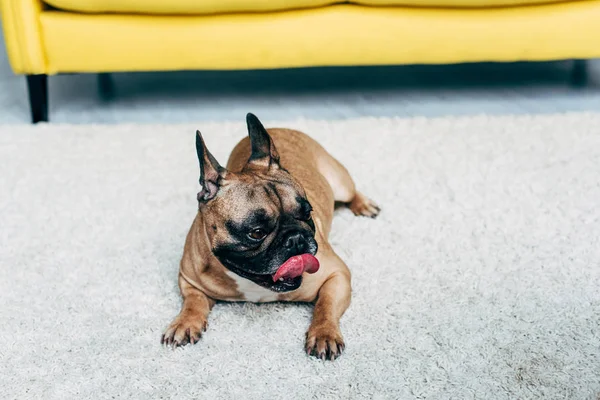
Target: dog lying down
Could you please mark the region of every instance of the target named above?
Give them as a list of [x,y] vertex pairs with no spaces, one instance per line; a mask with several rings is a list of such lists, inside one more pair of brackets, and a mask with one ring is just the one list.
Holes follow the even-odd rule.
[[343,202],[357,215],[375,218],[381,210],[374,202],[356,190],[355,185],[347,170],[313,139],[301,132],[282,128],[265,129],[257,117],[249,112],[247,116],[248,136],[239,142],[232,152],[225,168],[221,166],[207,148],[199,131],[196,136],[196,148],[199,161],[201,190],[198,194],[198,211],[187,236],[179,272],[179,285],[183,300],[181,311],[164,333],[162,343],[174,346],[197,343],[206,328],[209,312],[217,300],[260,302],[286,301],[315,302],[313,318],[306,336],[305,348],[307,353],[322,359],[336,359],[346,347],[339,326],[339,320],[349,305],[351,296],[351,275],[349,269],[328,243],[335,202]]

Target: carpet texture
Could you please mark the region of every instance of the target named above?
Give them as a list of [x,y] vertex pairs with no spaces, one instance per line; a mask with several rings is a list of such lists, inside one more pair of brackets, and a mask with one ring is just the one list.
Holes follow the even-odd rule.
[[303,352],[303,338],[311,317],[311,306],[291,304],[218,304],[210,315],[208,331],[200,343],[173,351],[160,347],[160,334],[178,312],[181,302],[177,287],[177,271],[185,235],[195,214],[198,170],[194,146],[194,129],[201,128],[210,149],[223,163],[234,144],[246,134],[242,114],[239,123],[208,123],[200,125],[36,126],[0,126],[0,399],[164,398],[241,399],[452,399],[599,399],[600,384],[600,113],[542,116],[470,117],[427,119],[362,119],[346,121],[264,121],[267,126],[282,125],[302,129],[317,139],[349,168],[362,191],[380,203],[383,210],[378,220],[356,218],[346,209],[337,210],[330,241],[353,271],[353,301],[341,324],[347,345],[346,353],[334,363],[308,358]]

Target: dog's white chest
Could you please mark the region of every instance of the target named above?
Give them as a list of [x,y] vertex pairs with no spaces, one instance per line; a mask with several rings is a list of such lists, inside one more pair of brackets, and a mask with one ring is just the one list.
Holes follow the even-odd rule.
[[253,302],[272,302],[278,300],[278,294],[272,291],[262,287],[247,279],[243,278],[236,274],[230,271],[227,271],[227,275],[233,279],[236,283],[239,291],[244,297],[246,301]]

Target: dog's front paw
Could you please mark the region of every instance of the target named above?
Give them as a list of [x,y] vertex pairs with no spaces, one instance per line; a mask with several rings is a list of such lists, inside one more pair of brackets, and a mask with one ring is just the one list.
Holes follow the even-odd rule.
[[198,315],[180,314],[171,324],[166,330],[162,336],[161,343],[173,347],[183,346],[189,343],[194,344],[200,340],[202,333],[206,331],[208,324],[206,319]]
[[333,325],[323,324],[325,325],[311,326],[306,335],[306,345],[305,349],[308,355],[314,356],[323,360],[334,360],[340,356],[345,349],[345,345],[340,331],[338,327]]

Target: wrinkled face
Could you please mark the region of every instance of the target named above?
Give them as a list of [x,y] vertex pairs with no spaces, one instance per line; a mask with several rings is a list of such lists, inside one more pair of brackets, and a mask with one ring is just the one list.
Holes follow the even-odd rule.
[[285,261],[294,256],[307,253],[315,255],[317,251],[317,244],[314,238],[315,228],[311,215],[312,208],[301,187],[288,175],[287,179],[281,179],[285,172],[280,172],[278,178],[265,180],[253,175],[242,175],[233,179],[227,178],[222,181],[219,195],[202,211],[209,240],[214,254],[222,264],[233,272],[262,286],[278,292],[283,292],[297,289],[301,283],[302,277],[273,282],[272,276]]
[[316,255],[317,245],[315,238],[315,226],[311,217],[312,208],[302,187],[279,163],[279,156],[271,137],[255,115],[247,114],[247,123],[251,149],[247,163],[241,172],[231,172],[222,167],[207,149],[199,131],[196,137],[196,147],[200,169],[200,184],[202,188],[198,195],[199,208],[213,253],[226,268],[239,275],[273,291],[284,292],[297,289],[302,284],[302,277],[294,274],[279,276],[276,282],[273,274],[291,257],[304,254]]

